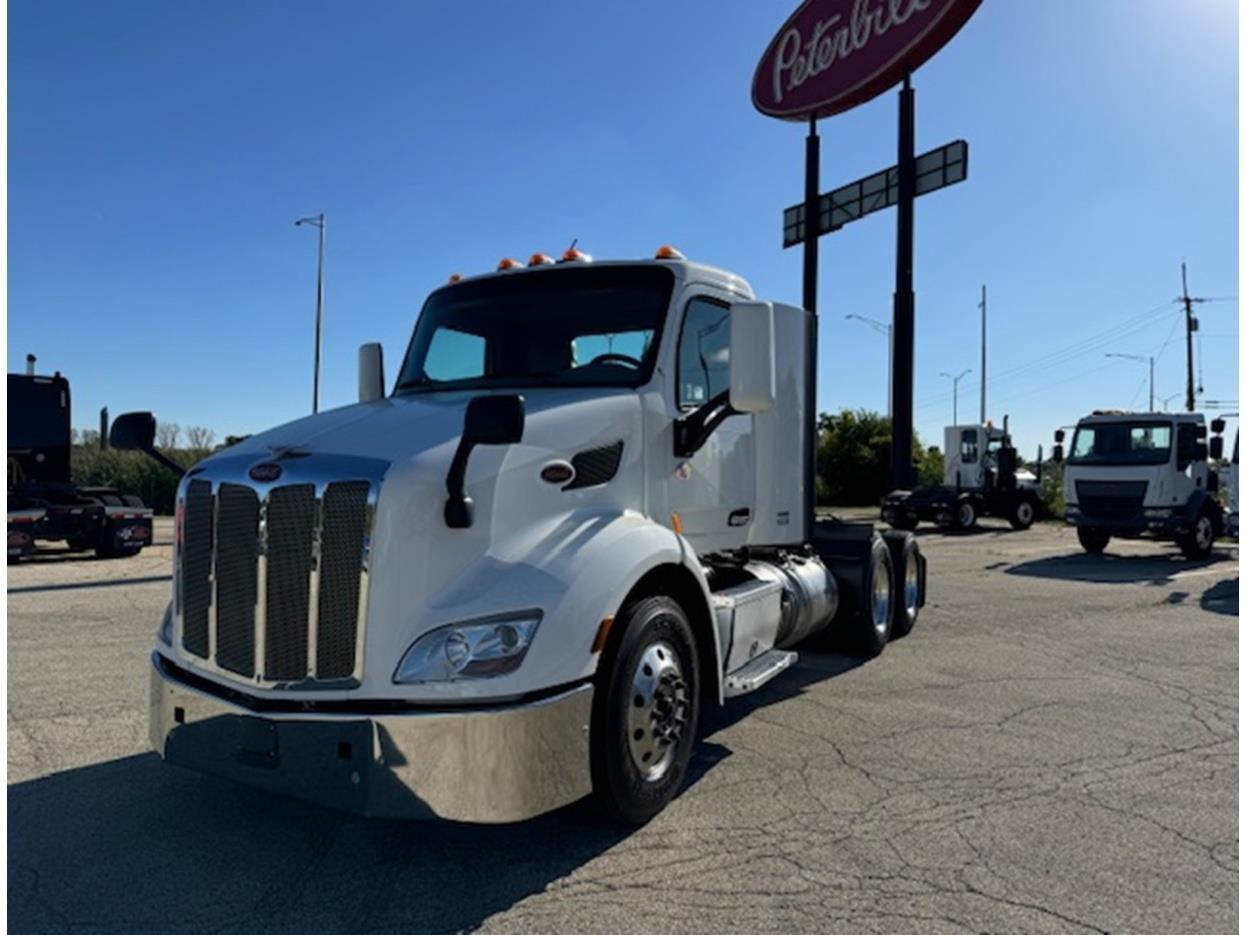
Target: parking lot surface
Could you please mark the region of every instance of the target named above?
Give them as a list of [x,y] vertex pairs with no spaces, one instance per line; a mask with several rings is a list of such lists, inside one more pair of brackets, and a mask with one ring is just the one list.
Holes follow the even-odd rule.
[[491,827],[365,821],[165,766],[147,747],[148,652],[169,592],[169,524],[160,523],[155,547],[128,561],[52,556],[8,569],[9,924],[16,932],[434,932],[481,928],[487,931],[1204,932],[1237,931],[1238,566],[1236,545],[1221,544],[1208,563],[1188,563],[1168,544],[1112,542],[1105,556],[1083,556],[1071,531],[1051,523],[1017,534],[1001,523],[964,536],[920,535],[929,563],[929,602],[915,631],[871,661],[814,652],[760,691],[703,715],[704,729],[686,789],[651,825],[631,832],[604,826],[579,805],[521,825]]

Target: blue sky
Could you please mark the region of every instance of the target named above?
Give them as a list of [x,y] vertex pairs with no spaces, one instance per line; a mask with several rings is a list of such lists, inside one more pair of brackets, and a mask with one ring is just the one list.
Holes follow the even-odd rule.
[[[9,370],[21,370],[27,350],[73,380],[76,425],[93,426],[97,410],[152,409],[165,420],[212,427],[219,436],[255,431],[309,411],[316,235],[292,221],[322,211],[328,215],[323,406],[353,401],[357,344],[381,339],[393,374],[424,296],[450,273],[491,270],[501,256],[560,251],[574,238],[596,257],[648,256],[662,242],[747,277],[761,297],[799,302],[800,250],[781,250],[781,208],[801,198],[804,127],[763,117],[751,108],[748,88],[757,59],[794,4],[483,4],[385,3],[15,2],[9,4]],[[961,383],[961,415],[978,411],[978,290],[986,282],[991,306],[988,413],[997,420],[1007,411],[1023,454],[1093,407],[1146,407],[1146,366],[1102,354],[1162,352],[1155,368],[1159,398],[1184,388],[1182,332],[1175,330],[1182,258],[1196,296],[1237,296],[1237,12],[1232,0],[1179,5],[1163,0],[988,0],[955,40],[916,74],[918,151],[961,137],[970,141],[970,180],[917,202],[916,427],[935,444],[952,411],[946,371],[976,370]],[[889,319],[894,275],[894,213],[885,211],[822,240],[820,409],[886,408],[885,339],[844,314]],[[893,163],[895,154],[896,94],[822,122],[824,190]],[[1238,304],[1229,300],[1199,307],[1205,398],[1237,399]]]

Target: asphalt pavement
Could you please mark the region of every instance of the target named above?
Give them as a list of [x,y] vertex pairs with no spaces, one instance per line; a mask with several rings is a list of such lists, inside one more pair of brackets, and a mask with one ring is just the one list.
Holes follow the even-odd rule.
[[581,804],[524,824],[498,827],[368,821],[165,766],[147,747],[148,653],[170,590],[169,524],[158,524],[156,546],[126,561],[52,555],[8,569],[9,925],[14,932],[357,932],[528,931],[1133,932],[1235,932],[1238,906],[1238,558],[1236,545],[1220,544],[1210,562],[1190,563],[1168,544],[1112,542],[1105,556],[1083,556],[1071,531],[1050,523],[1020,534],[990,520],[976,534],[920,536],[929,564],[930,598],[915,631],[873,660],[813,652],[759,692],[707,713],[687,786],[669,808],[643,829],[628,832],[601,824]]

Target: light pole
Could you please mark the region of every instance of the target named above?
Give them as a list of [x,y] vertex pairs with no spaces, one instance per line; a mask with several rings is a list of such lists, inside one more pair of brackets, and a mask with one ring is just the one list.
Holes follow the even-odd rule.
[[318,264],[316,298],[313,397],[313,414],[318,412],[322,320],[325,220],[324,213],[315,216],[300,218],[295,222],[295,226],[311,225],[318,228]]
[[888,367],[887,373],[888,399],[888,419],[892,417],[892,384],[893,330],[891,325],[875,319],[850,313],[845,315],[846,320],[856,320],[860,321],[879,333],[885,335],[888,340],[888,351],[887,355]]
[[1168,410],[1169,402],[1178,396],[1182,395],[1182,391],[1179,391],[1162,399],[1163,412],[1167,412]]
[[1148,364],[1149,368],[1149,397],[1148,412],[1154,412],[1155,408],[1154,404],[1155,400],[1154,391],[1154,356],[1148,356],[1118,353],[1106,353],[1104,357],[1113,358],[1113,357],[1132,360]]
[[960,373],[954,376],[946,372],[940,372],[941,376],[951,379],[953,383],[953,426],[958,426],[958,386],[960,379],[972,372],[972,368],[967,368]]

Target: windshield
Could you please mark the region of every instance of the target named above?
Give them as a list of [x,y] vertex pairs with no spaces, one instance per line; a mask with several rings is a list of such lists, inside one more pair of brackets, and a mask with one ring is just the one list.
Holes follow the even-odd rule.
[[419,317],[397,382],[396,393],[503,386],[639,386],[649,378],[675,278],[670,270],[655,266],[573,267],[492,277],[442,288],[429,297]]
[[1081,424],[1077,428],[1068,460],[1070,464],[1127,465],[1151,465],[1167,463],[1170,454],[1172,429],[1169,422],[1140,421]]

